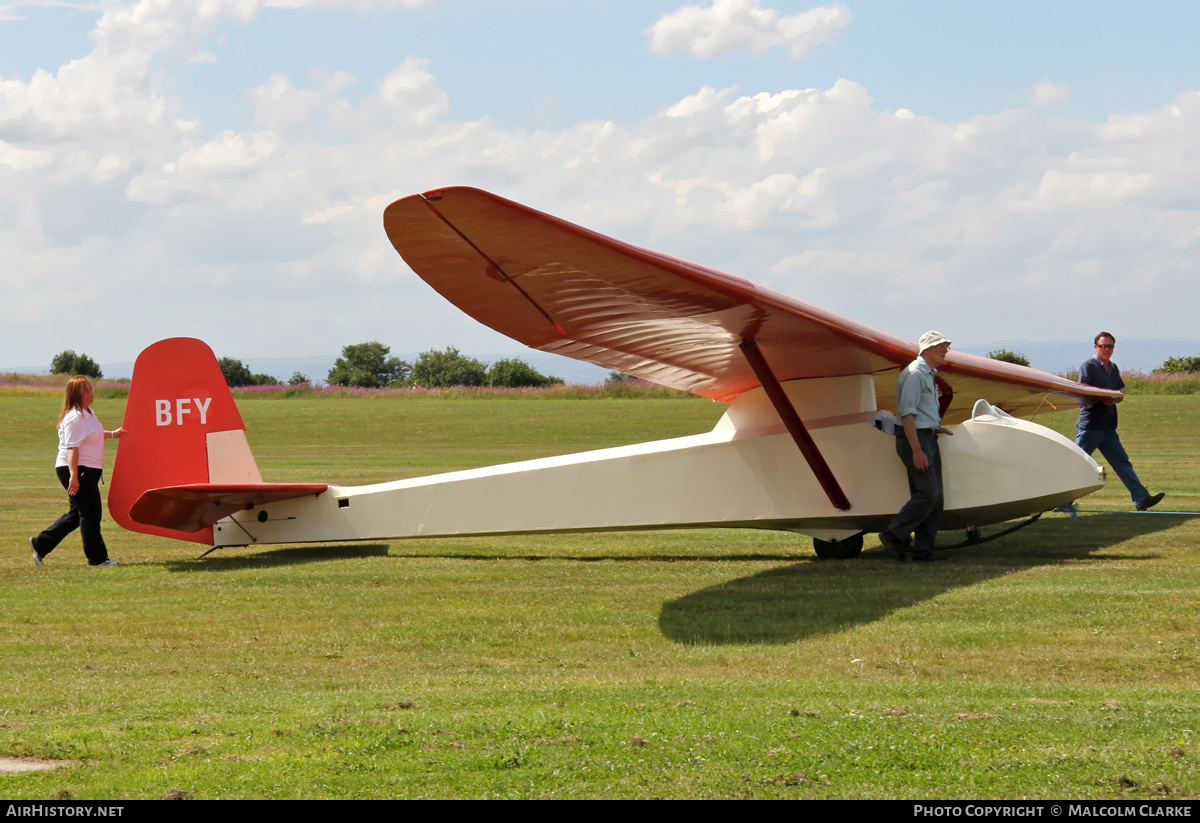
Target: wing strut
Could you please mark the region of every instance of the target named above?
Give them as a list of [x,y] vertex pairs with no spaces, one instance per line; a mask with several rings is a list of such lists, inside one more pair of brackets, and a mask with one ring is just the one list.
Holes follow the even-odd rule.
[[839,510],[848,511],[851,506],[845,494],[774,374],[769,367],[755,339],[743,339],[740,348],[775,409],[784,423],[832,504]]

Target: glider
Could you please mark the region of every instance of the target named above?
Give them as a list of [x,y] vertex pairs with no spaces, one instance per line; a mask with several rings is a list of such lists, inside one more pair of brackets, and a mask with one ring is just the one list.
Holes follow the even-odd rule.
[[[178,337],[152,344],[136,362],[109,499],[113,519],[134,530],[219,546],[497,534],[700,527],[765,528],[809,534],[820,557],[853,557],[861,551],[864,532],[881,530],[908,498],[907,478],[891,437],[871,424],[879,409],[893,409],[897,372],[915,358],[917,346],[743,279],[616,240],[480,190],[449,187],[403,198],[384,210],[384,229],[404,261],[440,294],[476,320],[534,349],[561,354],[730,404],[713,431],[686,437],[367,486],[263,483],[245,437],[243,423],[210,349],[201,341]],[[1028,368],[951,351],[937,378],[945,423],[961,424],[942,445],[946,501],[942,528],[972,528],[1032,515],[1069,503],[1104,486],[1104,470],[1069,439],[1019,417],[1035,413],[1051,396],[1076,403],[1118,395]]]

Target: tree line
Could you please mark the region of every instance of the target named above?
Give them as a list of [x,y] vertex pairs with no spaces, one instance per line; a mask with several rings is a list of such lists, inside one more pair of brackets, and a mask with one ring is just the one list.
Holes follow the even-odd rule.
[[[347,345],[326,376],[328,385],[365,388],[482,386],[515,388],[560,385],[565,382],[560,378],[544,375],[520,358],[509,358],[496,361],[489,366],[477,359],[465,356],[454,347],[423,352],[412,364],[390,355],[390,348],[376,341]],[[223,357],[217,361],[228,386],[278,385],[280,381],[272,375],[252,372],[239,358]],[[49,370],[54,374],[82,375],[98,379],[103,376],[99,365],[87,355],[65,350],[52,359]],[[302,385],[311,383],[310,377],[295,371],[287,384]]]
[[[483,386],[516,388],[549,386],[564,383],[561,378],[543,375],[523,360],[516,358],[498,360],[489,366],[477,359],[464,356],[454,347],[423,352],[412,364],[390,355],[390,348],[376,341],[345,346],[325,378],[329,385],[366,388]],[[88,355],[64,349],[51,360],[50,371],[54,374],[82,375],[97,379],[104,377],[99,365]],[[228,386],[277,385],[280,381],[272,375],[254,373],[238,358],[222,357],[217,361]],[[1171,374],[1200,372],[1200,355],[1185,357],[1171,357],[1153,372]],[[989,358],[1025,366],[1031,365],[1029,359],[1021,353],[1001,349],[987,353]],[[295,371],[287,382],[291,385],[305,385],[311,383],[310,377]],[[610,381],[628,378],[615,372],[610,375]]]
[[[346,345],[325,378],[329,385],[361,388],[486,386],[515,388],[528,387],[543,387],[564,383],[561,378],[543,375],[520,358],[498,360],[489,366],[477,359],[465,356],[454,347],[423,352],[412,364],[390,355],[390,348],[375,340],[366,343]],[[267,375],[255,375],[237,359],[221,358],[219,362],[228,384],[234,386],[276,384],[278,380]],[[293,386],[311,382],[307,376],[296,371],[288,382]]]
[[478,359],[463,355],[454,347],[423,352],[412,364],[390,355],[390,348],[376,341],[347,345],[326,376],[328,385],[371,388],[398,387],[423,387],[430,388],[464,386],[472,387],[481,386],[514,388],[527,387],[543,387],[564,383],[561,378],[543,375],[521,359],[501,359],[488,366]]

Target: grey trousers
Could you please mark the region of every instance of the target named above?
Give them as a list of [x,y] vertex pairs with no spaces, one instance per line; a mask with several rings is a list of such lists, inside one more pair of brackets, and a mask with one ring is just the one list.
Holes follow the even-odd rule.
[[935,430],[923,429],[917,431],[918,440],[930,464],[926,471],[917,470],[914,465],[912,449],[901,428],[897,428],[896,449],[907,470],[910,499],[888,526],[888,531],[903,543],[913,536],[913,552],[920,553],[932,551],[938,531],[944,503],[941,459]]

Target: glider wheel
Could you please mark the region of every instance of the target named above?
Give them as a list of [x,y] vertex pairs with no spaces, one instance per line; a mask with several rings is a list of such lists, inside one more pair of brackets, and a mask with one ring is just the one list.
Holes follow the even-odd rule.
[[813,547],[816,554],[821,560],[843,559],[851,559],[859,556],[863,548],[864,536],[862,533],[837,541],[827,541],[813,538]]

